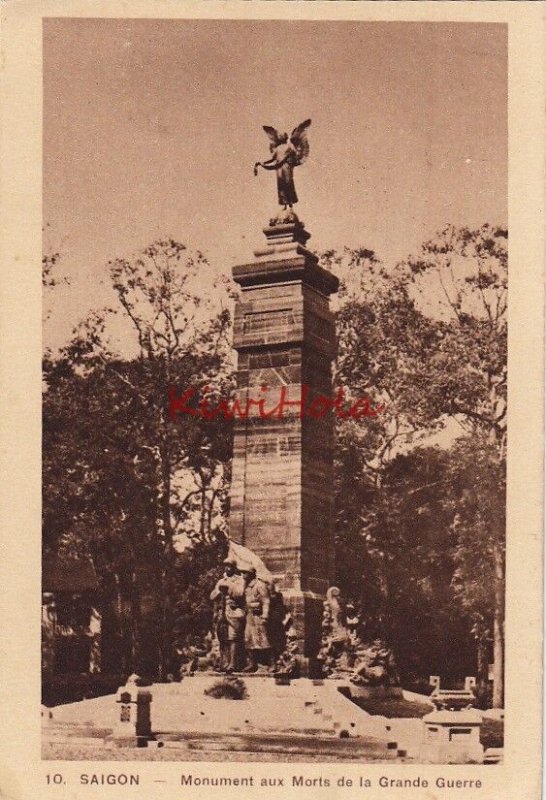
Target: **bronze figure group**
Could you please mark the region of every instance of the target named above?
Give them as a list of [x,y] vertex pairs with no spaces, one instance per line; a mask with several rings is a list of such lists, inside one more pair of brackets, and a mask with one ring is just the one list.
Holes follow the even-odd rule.
[[280,592],[256,575],[256,570],[252,568],[243,573],[238,570],[236,562],[228,558],[224,562],[224,574],[217,582],[210,596],[214,604],[214,631],[219,647],[219,670],[231,673],[240,671],[251,672],[257,671],[261,665],[269,670],[272,666],[278,647],[275,646],[279,639],[279,630],[283,629],[285,613]]

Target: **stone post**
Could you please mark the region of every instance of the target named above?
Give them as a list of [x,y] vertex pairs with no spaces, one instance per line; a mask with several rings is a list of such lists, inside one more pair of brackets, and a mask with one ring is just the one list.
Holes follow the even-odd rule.
[[264,228],[267,244],[254,252],[254,261],[234,267],[233,275],[243,294],[235,309],[234,346],[238,353],[237,396],[243,410],[250,398],[263,404],[252,403],[247,419],[235,418],[230,525],[230,538],[258,553],[272,573],[292,614],[301,652],[308,657],[316,656],[320,643],[323,598],[334,577],[333,516],[333,455],[334,415],[331,410],[317,418],[321,405],[315,406],[315,418],[306,411],[318,394],[332,399],[332,362],[336,353],[335,324],[329,308],[329,296],[339,288],[336,276],[318,266],[318,259],[304,246],[309,236],[294,214],[293,221]]
[[113,726],[112,739],[120,746],[132,746],[145,747],[152,737],[151,720],[151,704],[153,697],[151,692],[138,687],[139,676],[133,675],[128,678],[126,685],[119,688],[116,697],[116,719]]
[[461,764],[466,763],[483,763],[483,747],[480,742],[480,729],[482,722],[482,716],[471,708],[458,711],[444,710],[436,710],[423,717],[423,738],[418,757],[425,763]]

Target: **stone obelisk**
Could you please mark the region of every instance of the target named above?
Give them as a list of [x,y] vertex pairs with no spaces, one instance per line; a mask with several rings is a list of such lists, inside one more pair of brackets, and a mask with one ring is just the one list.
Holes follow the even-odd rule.
[[309,235],[293,211],[264,228],[266,245],[255,252],[252,262],[234,267],[233,276],[242,291],[235,309],[234,346],[238,353],[237,394],[243,408],[249,399],[263,402],[261,408],[257,402],[252,403],[247,418],[235,418],[234,448],[229,537],[257,553],[266,564],[292,613],[302,653],[309,658],[315,656],[320,645],[322,602],[334,575],[333,516],[333,454],[334,412],[309,414],[308,409],[316,395],[332,397],[332,364],[336,351],[334,320],[329,307],[329,296],[338,289],[338,278],[319,266],[317,257],[305,247]]

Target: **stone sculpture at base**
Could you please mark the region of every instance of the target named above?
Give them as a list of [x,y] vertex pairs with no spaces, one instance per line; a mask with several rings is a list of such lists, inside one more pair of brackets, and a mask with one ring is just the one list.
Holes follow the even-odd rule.
[[368,645],[362,644],[356,649],[354,670],[350,680],[355,686],[379,686],[388,687],[399,686],[399,679],[392,651],[381,639],[377,639]]
[[[203,642],[190,641],[178,651],[181,658],[180,676],[192,675],[202,668],[222,672],[246,671],[253,672],[261,667],[271,670],[273,664],[290,665],[292,675],[299,674],[301,657],[297,643],[298,636],[293,624],[293,618],[284,601],[283,594],[275,584],[258,576],[255,568],[246,563],[240,564],[236,559],[226,558],[223,576],[217,581],[210,595],[213,606],[213,627]],[[298,658],[297,671],[291,662]]]
[[343,602],[340,591],[337,587],[329,587],[323,606],[322,633],[322,645],[317,657],[324,677],[341,678],[349,678],[350,682],[356,687],[399,687],[399,679],[392,650],[379,638],[370,643],[364,643],[359,635],[360,621],[353,604]]
[[243,640],[245,628],[245,581],[241,574],[237,571],[236,562],[226,558],[224,575],[218,582],[211,593],[210,598],[215,604],[214,616],[216,637],[220,647],[220,668],[229,671],[235,671],[241,669],[243,665]]
[[268,629],[271,648],[271,652],[273,663],[277,661],[286,648],[289,632],[294,633],[293,622],[292,616],[284,600],[283,594],[274,582],[271,586],[269,621]]
[[285,679],[289,681],[300,677],[301,671],[300,662],[301,664],[301,655],[299,651],[297,639],[297,634],[293,628],[287,632],[287,640],[285,649],[280,655],[275,664],[274,673],[276,679],[281,681]]
[[270,603],[270,591],[267,583],[257,578],[255,569],[251,568],[245,575],[245,584],[246,622],[244,635],[247,657],[249,662],[246,671],[256,671],[260,662],[270,667],[270,644],[268,630]]

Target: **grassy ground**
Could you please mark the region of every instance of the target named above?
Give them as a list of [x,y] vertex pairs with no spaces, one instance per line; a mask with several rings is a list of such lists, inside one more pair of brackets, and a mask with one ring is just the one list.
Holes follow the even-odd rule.
[[380,715],[390,718],[420,718],[431,712],[431,706],[427,704],[414,701],[409,701],[403,698],[392,697],[383,699],[373,698],[351,698],[353,702],[368,713],[372,715]]
[[[370,714],[384,716],[390,719],[395,718],[420,718],[431,712],[431,707],[426,704],[400,698],[370,699],[358,698],[353,698],[353,702]],[[484,718],[480,733],[480,741],[485,748],[504,746],[504,721]]]

